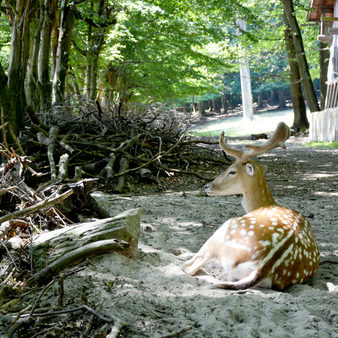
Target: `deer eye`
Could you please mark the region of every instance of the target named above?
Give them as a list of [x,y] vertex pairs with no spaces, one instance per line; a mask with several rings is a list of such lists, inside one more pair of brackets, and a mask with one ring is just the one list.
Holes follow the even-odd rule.
[[236,171],[235,170],[231,170],[228,172],[228,176],[232,176],[236,175]]

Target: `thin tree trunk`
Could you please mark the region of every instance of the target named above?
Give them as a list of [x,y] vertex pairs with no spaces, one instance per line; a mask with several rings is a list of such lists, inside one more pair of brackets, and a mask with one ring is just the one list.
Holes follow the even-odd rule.
[[71,39],[70,39],[73,26],[73,8],[67,4],[67,0],[62,0],[60,10],[60,22],[59,37],[57,51],[55,70],[53,78],[52,87],[52,104],[58,103],[62,101],[64,96],[66,75],[67,74],[69,58],[69,52]]
[[227,96],[228,95],[224,94],[222,96],[222,104],[223,112],[226,113],[227,113],[228,107]]
[[293,34],[289,28],[286,28],[284,34],[289,67],[290,81],[290,85],[291,97],[294,113],[294,119],[292,128],[297,131],[309,128],[309,123],[306,114],[306,107],[302,91],[300,78],[300,74],[297,60],[295,54],[294,46],[291,34]]
[[221,107],[222,103],[221,101],[221,97],[219,97],[213,100],[213,105],[215,113],[218,113],[218,115],[221,111]]
[[257,103],[257,108],[263,108],[264,105],[263,100],[263,94],[261,93],[258,94]]
[[271,92],[271,105],[277,105],[278,102],[279,104],[279,98],[278,93],[276,89],[272,89]]
[[55,14],[57,2],[54,0],[43,0],[43,4],[42,8],[41,13],[43,20],[41,32],[40,44],[38,62],[38,79],[39,83],[40,103],[40,108],[46,108],[50,105],[51,99],[51,90],[49,66],[51,39],[53,23],[55,19]]
[[284,20],[290,28],[292,32],[292,38],[298,64],[299,71],[304,88],[305,97],[306,97],[309,108],[311,112],[319,111],[320,110],[314,88],[309,71],[309,69],[305,54],[301,33],[299,27],[294,10],[292,0],[281,0],[283,4],[284,8]]
[[205,114],[205,101],[201,101],[199,102],[198,103],[198,107],[199,115],[201,116]]
[[[252,94],[251,83],[249,63],[247,58],[244,54],[240,59],[240,65],[241,63],[240,71],[241,89],[242,99],[243,113],[243,117],[249,119],[249,120],[253,120],[253,115]],[[246,31],[246,24],[243,20],[239,19],[237,22],[241,30]]]
[[279,102],[278,109],[282,109],[285,108],[286,105],[285,102],[284,90],[283,89],[279,89],[278,92]]
[[319,43],[320,53],[320,106],[321,110],[325,110],[325,104],[327,89],[327,83],[326,85],[327,79],[328,65],[329,61],[330,53],[329,49],[326,43],[321,42]]
[[[37,86],[38,82],[38,55],[39,51],[41,30],[43,22],[43,17],[40,10],[36,10],[37,14],[32,21],[34,28],[31,27],[30,42],[30,47],[29,58],[27,64],[27,70],[25,80],[25,96],[27,104],[33,107],[34,110],[39,109],[40,98],[38,94],[38,90]],[[39,0],[38,7],[42,6],[41,5]]]

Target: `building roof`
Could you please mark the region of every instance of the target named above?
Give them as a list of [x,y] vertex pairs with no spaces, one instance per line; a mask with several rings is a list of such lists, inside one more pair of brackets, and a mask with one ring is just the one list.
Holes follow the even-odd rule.
[[334,10],[334,6],[336,2],[336,0],[311,0],[310,9],[310,10],[308,14],[308,21],[315,21],[318,23],[321,19],[322,16],[329,17],[333,17]]

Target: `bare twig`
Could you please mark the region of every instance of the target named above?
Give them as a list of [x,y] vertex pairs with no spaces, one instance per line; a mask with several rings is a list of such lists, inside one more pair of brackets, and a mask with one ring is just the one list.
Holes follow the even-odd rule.
[[0,224],[6,221],[14,218],[18,218],[25,215],[28,215],[42,209],[48,208],[49,207],[60,202],[68,197],[73,194],[73,189],[71,189],[60,195],[52,196],[46,199],[31,206],[0,217]]

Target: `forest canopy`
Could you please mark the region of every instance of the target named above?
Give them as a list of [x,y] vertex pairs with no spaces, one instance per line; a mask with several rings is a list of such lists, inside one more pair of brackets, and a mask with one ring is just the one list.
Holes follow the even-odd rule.
[[[239,62],[242,57],[246,57],[250,63],[254,98],[289,88],[288,63],[284,40],[283,1],[244,1],[160,0],[139,1],[123,0],[92,0],[88,1],[46,0],[31,0],[1,1],[0,60],[1,106],[16,131],[22,129],[25,109],[28,104],[35,111],[42,111],[72,95],[94,99],[99,98],[100,104],[122,115],[132,103],[162,102],[182,105],[189,102],[225,97],[236,104],[240,95]],[[306,23],[308,1],[297,1],[295,9],[301,29],[312,79],[319,78],[319,49],[314,38],[318,28],[312,24]],[[247,28],[244,32],[237,25],[237,19],[245,20]]]

